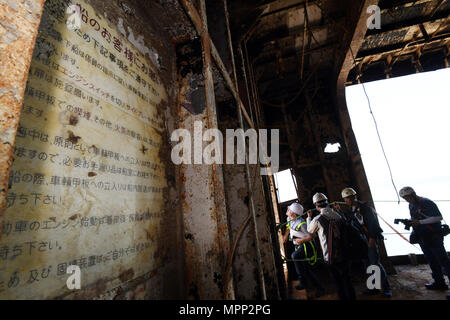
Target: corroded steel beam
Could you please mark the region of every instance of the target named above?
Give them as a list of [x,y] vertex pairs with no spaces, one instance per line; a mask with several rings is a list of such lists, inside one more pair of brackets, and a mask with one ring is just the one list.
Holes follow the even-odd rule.
[[[349,74],[350,70],[354,67],[356,54],[363,43],[365,35],[367,31],[367,8],[372,5],[378,5],[379,0],[364,0],[363,3],[360,16],[357,22],[347,51],[344,60],[340,69],[337,81],[337,93],[336,97],[337,101],[338,112],[342,128],[344,140],[351,160],[351,166],[359,194],[360,198],[364,199],[374,206],[373,200],[357,143],[352,127],[346,101],[345,90],[345,84]],[[395,270],[387,258],[387,253],[383,241],[381,241],[380,251],[382,262],[389,272],[395,273]]]
[[[277,9],[268,12],[262,15],[262,17],[264,17],[279,13],[284,11],[288,11],[292,9],[303,7],[306,2],[308,2],[308,0],[302,0],[302,1]],[[318,0],[309,0],[309,3],[313,3],[314,2]]]
[[347,107],[345,93],[345,85],[349,72],[354,66],[354,59],[356,54],[363,43],[365,34],[367,30],[367,16],[366,11],[369,6],[378,4],[379,0],[365,0],[362,8],[360,17],[357,23],[349,48],[346,53],[344,61],[341,67],[337,81],[337,99],[338,111],[342,127],[344,140],[352,162],[352,166],[358,189],[362,198],[373,203],[370,190],[365,172],[363,167],[361,158],[354,133],[351,124],[350,118]]
[[[252,174],[247,159],[245,167],[251,205],[251,212],[254,224],[258,263],[258,273],[261,289],[261,298],[266,299],[281,298],[280,286],[277,273],[281,272],[277,267],[274,250],[272,246],[273,241],[267,241],[267,239],[272,239],[270,224],[268,227],[267,210],[264,199],[264,188],[261,176],[257,173]],[[234,77],[234,84],[238,95],[238,83],[235,59],[229,24],[229,20],[227,6],[227,0],[223,0],[224,4],[228,36],[228,44],[232,60],[232,73]],[[242,61],[242,66],[244,75],[246,82],[247,93],[249,97],[250,104],[250,91],[248,88],[248,80],[246,76],[245,63],[241,45],[239,51]],[[275,190],[271,188],[270,192],[274,207],[275,221],[278,216],[278,210]],[[244,110],[238,107],[238,116],[240,127],[245,130],[242,114]],[[247,38],[255,29],[256,23],[244,37],[244,42],[249,38]],[[255,94],[254,94],[254,105],[257,110],[259,103]],[[258,112],[255,109],[256,117],[256,123],[259,124]],[[261,250],[264,252],[272,251],[272,254],[261,254]],[[273,177],[270,173],[268,179],[273,182]],[[252,81],[253,78],[250,74],[250,84],[255,85]],[[258,166],[254,166],[254,171],[260,168]],[[266,166],[269,173],[271,168]],[[278,240],[282,243],[281,238]]]
[[[262,263],[261,251],[260,236],[258,232],[258,224],[256,220],[255,201],[253,193],[254,188],[247,157],[246,156],[245,165],[245,170],[248,189],[249,195],[249,200],[250,212],[252,216],[253,220],[255,238],[255,242],[257,262],[258,278],[259,284],[261,291],[261,296],[263,299],[267,299],[266,285]],[[227,27],[229,49],[231,54],[232,60],[232,64],[234,80],[234,84],[232,83],[234,87],[236,92],[237,102],[239,104],[238,111],[238,116],[240,127],[245,130],[242,115],[244,110],[246,112],[245,108],[239,96],[238,87],[236,68],[232,43],[231,34],[229,26],[229,20],[227,8],[227,2],[228,1],[224,0],[225,15]],[[251,122],[248,123],[254,128],[254,124]],[[249,96],[249,104],[251,102]],[[229,74],[224,70],[227,75]]]
[[206,13],[206,6],[204,0],[200,0],[201,12],[201,33],[200,33],[203,51],[203,57],[204,75],[205,79],[204,79],[206,95],[206,104],[208,109],[211,110],[216,108],[214,89],[214,81],[212,73],[211,48],[211,40],[208,31],[208,27]]
[[0,122],[0,217],[3,213],[6,205],[6,196],[8,189],[10,170],[12,164],[15,140],[23,102],[26,83],[32,56],[34,45],[36,38],[45,0],[26,1],[11,0],[8,2],[4,1],[0,2]]
[[[237,90],[230,76],[227,71],[219,54],[208,33],[204,35],[209,41],[211,50],[211,54],[228,87],[230,90],[249,125],[251,128],[255,128],[253,122],[250,118],[240,98]],[[200,15],[195,7],[190,0],[180,0],[181,4],[182,4],[193,23],[196,30],[199,35],[201,35],[203,31],[202,20]]]
[[[208,31],[207,11],[206,8],[205,0],[199,0],[200,6],[200,11],[202,27],[201,39],[202,41],[205,81],[207,111],[210,128],[218,128],[217,112],[215,98],[213,73],[212,72],[211,47],[213,44]],[[218,235],[217,235],[221,250],[224,256],[231,251],[229,239],[227,215],[225,203],[226,203],[222,168],[218,168],[217,164],[213,163],[212,166],[213,188],[214,199],[216,206],[215,210],[216,214]],[[224,288],[223,297],[226,299],[235,299],[234,289],[231,283],[223,283]],[[225,72],[226,72],[225,66],[222,64]]]
[[[224,284],[222,281],[226,264],[226,257],[230,250],[230,246],[222,166],[217,164],[207,165],[197,165],[182,165],[181,172],[183,179],[184,194],[182,192],[183,206],[183,212],[185,239],[185,266],[188,294],[196,299],[234,299],[234,293],[232,282]],[[212,71],[211,46],[211,40],[208,32],[205,1],[200,0],[200,13],[195,9],[190,1],[183,1],[186,11],[191,12],[190,16],[197,27],[197,31],[201,38],[203,61],[203,66],[206,101],[206,112],[196,115],[180,112],[180,126],[194,132],[205,127],[212,129],[218,128],[216,104],[214,90],[214,81]],[[198,127],[197,122],[206,123]],[[193,14],[191,10],[195,10]]]

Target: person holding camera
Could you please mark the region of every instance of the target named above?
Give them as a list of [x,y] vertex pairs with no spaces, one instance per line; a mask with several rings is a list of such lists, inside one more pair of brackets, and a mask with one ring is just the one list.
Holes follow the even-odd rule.
[[441,224],[442,216],[436,204],[429,199],[418,196],[412,187],[405,187],[400,190],[399,195],[409,203],[409,207],[411,218],[411,226],[424,255],[427,260],[432,271],[432,276],[435,282],[424,284],[426,288],[432,290],[448,290],[442,270],[443,267],[450,282],[450,260],[444,246],[444,236],[441,230]]

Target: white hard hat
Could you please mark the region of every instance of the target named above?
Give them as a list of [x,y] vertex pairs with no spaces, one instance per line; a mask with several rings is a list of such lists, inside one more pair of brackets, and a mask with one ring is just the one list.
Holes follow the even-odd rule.
[[302,205],[296,202],[294,202],[288,207],[288,211],[289,210],[293,212],[298,215],[302,215],[304,211],[304,209]]
[[342,198],[345,198],[350,196],[355,195],[357,194],[355,190],[352,188],[346,188],[342,190],[341,194]]
[[325,201],[329,199],[322,193],[317,193],[313,196],[313,200],[312,198],[314,204],[316,204],[318,202]]
[[403,187],[399,192],[399,194],[402,198],[403,197],[410,195],[415,194],[415,193],[414,189],[408,186],[407,187]]

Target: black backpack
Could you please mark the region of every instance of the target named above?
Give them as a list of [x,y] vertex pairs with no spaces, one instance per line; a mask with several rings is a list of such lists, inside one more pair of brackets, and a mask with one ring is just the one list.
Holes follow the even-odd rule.
[[352,221],[347,221],[343,224],[345,231],[346,235],[347,245],[345,246],[346,250],[346,258],[352,260],[356,260],[367,259],[368,255],[368,241],[363,231],[353,224]]
[[347,238],[347,234],[345,225],[342,219],[337,220],[329,218],[322,214],[319,219],[320,223],[324,229],[324,233],[327,237],[328,259],[327,264],[332,265],[338,264],[346,260],[347,256],[346,243],[348,243]]
[[338,212],[341,216],[343,220],[342,228],[345,235],[346,243],[344,244],[345,254],[346,259],[352,260],[356,261],[368,258],[368,240],[362,228],[355,218],[344,213],[345,212]]

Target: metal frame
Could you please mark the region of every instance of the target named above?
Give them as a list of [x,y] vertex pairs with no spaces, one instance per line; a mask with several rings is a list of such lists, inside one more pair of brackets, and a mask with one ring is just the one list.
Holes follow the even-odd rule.
[[[215,106],[214,83],[212,73],[212,59],[214,61],[224,79],[226,84],[236,101],[238,108],[238,116],[240,125],[243,130],[245,126],[244,121],[244,117],[250,128],[256,129],[254,122],[248,114],[246,109],[239,95],[236,70],[229,26],[227,5],[225,0],[224,3],[229,45],[231,53],[233,67],[234,83],[228,73],[215,45],[214,44],[208,32],[206,8],[205,0],[199,0],[200,6],[200,14],[191,1],[192,0],[180,0],[181,3],[192,22],[197,32],[200,36],[203,50],[203,55],[205,79],[205,85],[207,109],[215,110]],[[250,170],[247,157],[246,159],[246,173],[249,192],[250,203],[255,231],[258,266],[258,276],[260,284],[262,297],[265,301],[267,299],[260,247],[260,242],[256,219],[256,212],[253,199],[253,183],[252,185]],[[271,187],[272,201],[274,201],[273,196],[274,191],[271,171],[270,166],[266,166],[269,173],[269,179]],[[223,285],[227,287],[228,283]]]

